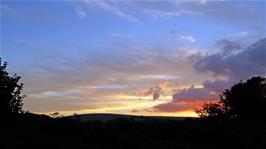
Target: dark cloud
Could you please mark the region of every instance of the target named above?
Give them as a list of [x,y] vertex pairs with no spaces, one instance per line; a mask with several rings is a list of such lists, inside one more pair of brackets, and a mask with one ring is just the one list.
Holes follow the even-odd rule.
[[[203,84],[204,88],[205,88],[209,90],[217,95],[220,94],[224,89],[229,88],[231,84],[232,84],[234,83],[230,80],[217,80],[213,81],[207,80],[208,81],[204,81]],[[217,97],[219,96],[215,96]]]
[[[265,1],[251,1],[244,4],[239,1],[209,1],[205,4],[198,3],[192,1],[191,3],[190,1],[178,6],[186,10],[191,10],[194,12],[200,13],[203,15],[221,22],[228,24],[233,24],[237,26],[238,27],[248,27],[253,28],[256,30],[260,29],[261,30],[266,30],[264,29],[265,21]],[[254,7],[255,7],[260,5],[260,9],[255,10]]]
[[215,102],[219,97],[220,92],[224,89],[224,84],[225,82],[227,86],[227,82],[221,81],[206,81],[203,83],[203,87],[199,88],[194,87],[196,86],[191,86],[190,88],[184,89],[178,92],[173,93],[172,101],[154,106],[152,109],[157,112],[175,112],[187,110],[193,110],[202,106],[204,104],[202,103],[211,102]]
[[157,112],[175,112],[187,110],[193,110],[202,106],[203,103],[208,102],[212,102],[216,101],[219,97],[219,93],[223,90],[221,86],[220,85],[224,86],[223,85],[223,84],[224,83],[220,84],[216,81],[205,81],[202,88],[197,88],[193,85],[189,88],[173,93],[172,101],[154,106],[152,109]]
[[173,100],[178,100],[195,99],[202,99],[202,100],[206,99],[215,98],[214,94],[213,96],[211,90],[208,90],[210,89],[203,87],[205,88],[196,88],[193,86],[189,87],[191,88],[185,89],[184,89],[181,91],[173,94]]
[[217,40],[216,46],[217,44],[218,48],[222,48],[223,50],[223,54],[225,55],[232,54],[234,52],[241,50],[243,48],[243,44],[241,44],[241,43],[237,41],[232,41],[227,39],[223,39],[218,41]]
[[223,54],[224,52],[228,51],[228,47],[233,47],[235,48],[236,46],[230,42],[226,45],[225,46],[224,51],[211,55],[204,56],[199,58],[199,60],[194,64],[194,68],[199,72],[204,72],[208,71],[212,72],[215,76],[225,76],[229,78],[229,80],[237,80],[246,79],[253,76],[254,75],[265,75],[266,71],[266,38],[259,40],[253,44],[245,48],[240,52],[236,54],[227,55]]
[[174,112],[187,111],[194,110],[200,107],[206,102],[212,101],[214,100],[200,100],[195,99],[191,100],[174,100],[168,103],[160,104],[156,106],[154,106],[152,110],[155,112]]
[[[240,44],[231,42],[225,40],[221,42],[223,46],[223,48],[221,52],[215,54],[203,56],[199,55],[194,67],[199,73],[203,73],[208,71],[212,72],[214,76],[225,76],[228,78],[223,80],[219,79],[211,81],[209,80],[204,81],[201,88],[197,88],[193,86],[189,88],[173,93],[173,99],[171,102],[158,105],[152,108],[156,111],[173,112],[191,109],[199,107],[203,102],[207,102],[214,101],[219,98],[219,94],[224,90],[240,80],[247,79],[255,75],[259,75],[266,76],[266,38],[259,40],[253,44],[250,45],[240,51]],[[236,50],[241,52],[237,53],[238,54],[233,53],[223,54],[226,52],[231,52],[231,50]]]
[[160,96],[162,92],[163,92],[161,87],[159,86],[153,86],[155,87],[150,87],[145,93],[144,91],[144,95],[147,96],[152,95],[154,100],[159,99]]

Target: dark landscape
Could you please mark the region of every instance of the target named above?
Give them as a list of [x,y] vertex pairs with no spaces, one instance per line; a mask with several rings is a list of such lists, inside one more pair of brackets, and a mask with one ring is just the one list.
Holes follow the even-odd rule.
[[241,121],[229,120],[225,121],[217,120],[201,120],[197,118],[188,118],[184,120],[154,119],[143,117],[121,118],[105,121],[98,120],[84,121],[78,121],[67,118],[58,118],[54,119],[44,115],[37,115],[28,113],[16,120],[11,121],[5,125],[1,127],[1,135],[4,136],[1,140],[1,148],[11,149],[20,148],[45,148],[84,149],[113,148],[141,148],[145,149],[149,148],[162,149],[172,149],[176,148],[185,149],[217,149],[232,148],[255,149],[260,149],[266,146],[265,138],[266,130],[266,125],[265,121]]
[[97,113],[93,114],[82,114],[75,116],[69,116],[65,118],[76,119],[77,119],[81,121],[87,121],[96,120],[105,121],[119,119],[128,119],[143,120],[150,120],[148,119],[155,120],[184,120],[190,117],[176,117],[158,116],[137,116],[131,115],[115,114]]

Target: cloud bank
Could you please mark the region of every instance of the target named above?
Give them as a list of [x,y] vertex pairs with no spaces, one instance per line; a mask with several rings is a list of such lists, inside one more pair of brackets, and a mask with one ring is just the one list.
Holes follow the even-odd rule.
[[[229,41],[223,41],[224,46],[221,52],[209,55],[198,55],[197,61],[194,64],[194,69],[200,73],[211,72],[214,77],[218,77],[221,76],[226,79],[207,80],[202,83],[203,86],[199,88],[196,88],[192,85],[191,87],[174,93],[172,101],[153,107],[156,111],[162,111],[166,112],[179,111],[180,109],[187,110],[191,109],[192,107],[196,108],[201,106],[205,102],[215,101],[215,100],[219,99],[219,95],[224,89],[228,88],[235,83],[241,80],[245,80],[253,76],[257,76],[258,75],[262,76],[266,76],[266,39],[263,38],[248,46],[242,49],[241,50],[241,46],[237,43]],[[235,50],[240,51],[237,53],[230,52]]]

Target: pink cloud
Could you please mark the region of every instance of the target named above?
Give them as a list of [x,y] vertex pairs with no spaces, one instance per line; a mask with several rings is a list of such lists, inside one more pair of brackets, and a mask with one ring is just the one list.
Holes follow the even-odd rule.
[[216,100],[210,99],[201,100],[197,99],[185,99],[183,100],[174,100],[168,103],[163,104],[159,104],[159,105],[153,107],[154,111],[157,112],[177,112],[190,110],[194,111],[196,109],[200,108],[204,103],[211,102],[216,102]]

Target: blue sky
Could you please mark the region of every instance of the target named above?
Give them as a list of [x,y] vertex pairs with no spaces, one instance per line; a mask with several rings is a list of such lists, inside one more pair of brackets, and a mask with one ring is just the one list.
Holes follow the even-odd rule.
[[[215,92],[207,87],[210,83],[222,82],[226,88],[237,80],[246,79],[253,75],[265,75],[264,66],[265,51],[263,44],[265,37],[265,1],[210,1],[206,0],[184,1],[99,1],[81,0],[74,1],[1,1],[1,57],[10,64],[9,68],[11,72],[20,74],[25,85],[24,93],[29,96],[24,100],[26,109],[34,112],[45,113],[57,111],[67,114],[75,113],[98,112],[125,113],[135,114],[158,115],[194,115],[191,109],[198,104],[204,101],[215,99],[220,90]],[[244,58],[243,62],[230,65],[233,60],[238,57]],[[220,60],[215,67],[209,64],[213,57]],[[261,52],[260,57],[250,56],[253,52]],[[255,43],[259,45],[260,50],[248,46]],[[246,69],[245,70],[237,68],[252,67],[257,66],[257,70]],[[188,105],[184,107],[179,107],[182,103],[187,101]],[[158,99],[154,99],[156,93],[160,95]],[[253,66],[250,61],[257,61]],[[196,104],[192,104],[194,99],[197,99]],[[171,97],[176,94],[178,99]]]

